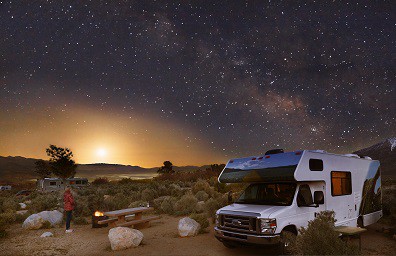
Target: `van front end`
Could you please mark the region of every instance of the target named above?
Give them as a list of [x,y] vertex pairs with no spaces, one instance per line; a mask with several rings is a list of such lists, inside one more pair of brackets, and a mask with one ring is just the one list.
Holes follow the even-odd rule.
[[214,229],[216,238],[224,244],[231,243],[255,244],[262,245],[279,244],[281,240],[280,235],[276,233],[277,224],[276,223],[276,219],[260,218],[260,214],[245,212],[235,213],[220,209],[216,215],[216,224]]

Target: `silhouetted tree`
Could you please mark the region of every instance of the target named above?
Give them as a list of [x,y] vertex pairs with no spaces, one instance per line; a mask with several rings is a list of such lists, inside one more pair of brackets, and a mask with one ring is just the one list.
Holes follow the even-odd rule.
[[49,164],[51,172],[56,176],[62,179],[63,181],[68,178],[72,177],[76,174],[76,170],[77,166],[74,160],[72,160],[73,155],[72,151],[68,148],[64,148],[58,147],[54,145],[50,145],[46,150],[48,156],[50,157]]
[[43,160],[39,160],[35,162],[35,170],[36,174],[38,174],[41,179],[50,177],[52,172],[51,172],[49,164],[45,161]]
[[164,163],[163,161],[163,166],[159,168],[157,172],[160,173],[174,173],[173,168],[173,164],[169,161],[165,161]]

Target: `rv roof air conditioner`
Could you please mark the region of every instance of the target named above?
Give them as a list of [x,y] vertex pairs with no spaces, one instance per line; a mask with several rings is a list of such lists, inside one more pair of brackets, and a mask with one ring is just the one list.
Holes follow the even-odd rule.
[[272,150],[268,150],[265,154],[266,155],[271,155],[275,154],[284,153],[284,150],[282,149],[270,149]]

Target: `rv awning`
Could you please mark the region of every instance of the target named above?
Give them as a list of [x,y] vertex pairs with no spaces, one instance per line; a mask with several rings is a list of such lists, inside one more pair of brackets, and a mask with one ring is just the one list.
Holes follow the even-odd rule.
[[230,160],[222,172],[219,177],[219,182],[224,183],[241,183],[245,182],[249,183],[256,182],[280,182],[295,181],[294,173],[301,158],[301,154],[296,154],[294,151],[289,153],[284,153],[269,155],[269,158],[261,157],[250,157]]

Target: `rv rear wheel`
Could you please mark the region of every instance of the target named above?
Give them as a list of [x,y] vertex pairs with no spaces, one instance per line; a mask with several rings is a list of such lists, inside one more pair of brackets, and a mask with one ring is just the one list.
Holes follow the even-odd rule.
[[296,238],[296,234],[295,233],[288,230],[283,230],[281,233],[280,238],[281,236],[280,248],[283,254],[291,254],[291,247],[293,243],[294,243]]

